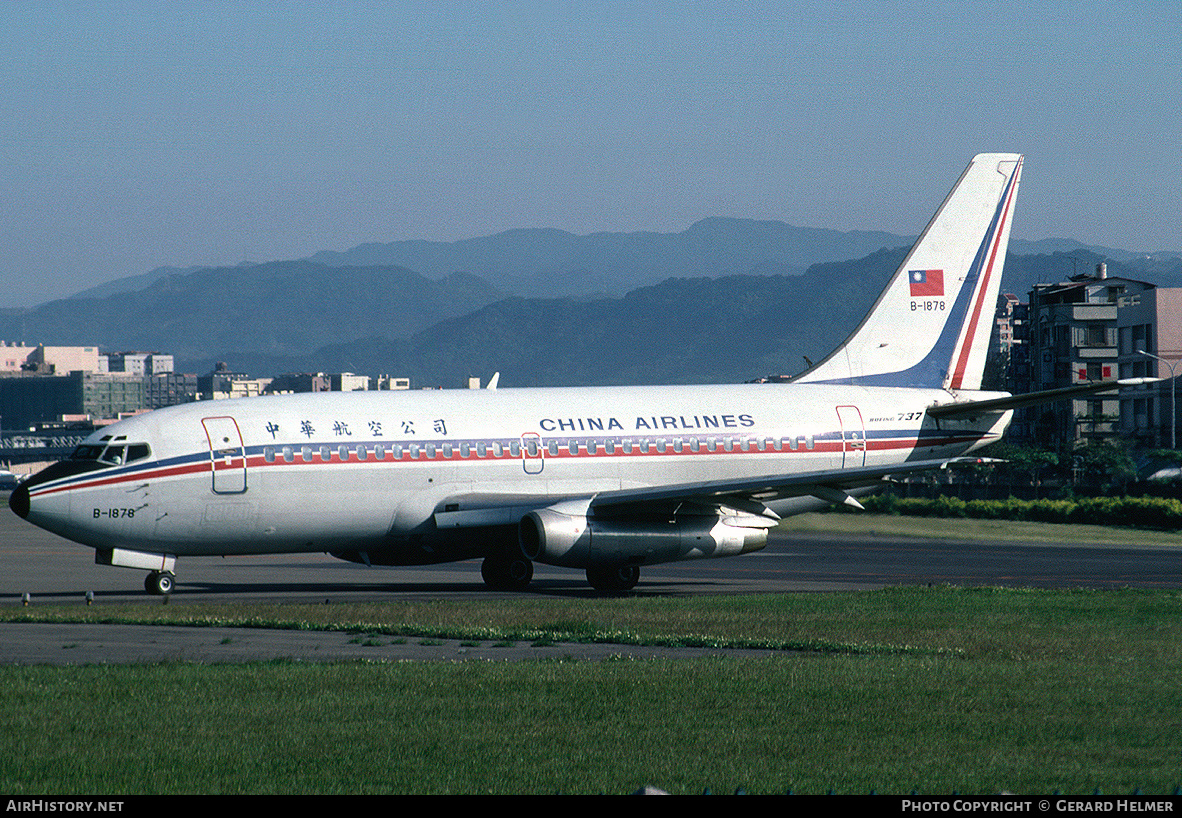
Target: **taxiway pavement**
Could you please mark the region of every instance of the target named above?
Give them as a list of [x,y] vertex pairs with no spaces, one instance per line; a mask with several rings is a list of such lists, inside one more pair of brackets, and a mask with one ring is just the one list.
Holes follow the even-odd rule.
[[[938,584],[1063,588],[1182,587],[1182,554],[1176,546],[1117,546],[1082,542],[1028,543],[775,531],[765,550],[737,558],[665,564],[644,568],[635,595],[682,595],[768,593],[872,589],[893,585]],[[379,637],[360,645],[349,635],[234,629],[136,627],[32,625],[0,624],[0,663],[187,660],[210,661],[283,658],[324,659],[378,658],[383,659],[547,658],[550,654],[598,658],[610,655],[648,655],[618,646],[467,646],[457,643]],[[481,581],[478,561],[427,567],[370,568],[315,554],[178,559],[176,590],[166,604],[184,606],[221,602],[302,603],[328,604],[509,596],[516,594],[488,590]],[[99,606],[113,602],[158,605],[165,602],[142,591],[143,572],[94,565],[92,550],[26,524],[5,507],[0,513],[0,605],[45,604],[89,604]],[[538,565],[528,595],[595,596],[581,572]]]

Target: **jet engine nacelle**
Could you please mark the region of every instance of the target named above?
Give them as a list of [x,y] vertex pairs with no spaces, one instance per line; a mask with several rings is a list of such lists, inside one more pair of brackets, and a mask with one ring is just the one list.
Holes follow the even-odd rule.
[[534,561],[565,567],[578,568],[618,564],[644,565],[691,559],[730,556],[762,549],[767,543],[767,530],[779,521],[725,507],[712,514],[663,518],[611,517],[590,516],[564,503],[530,512],[522,518],[519,527],[520,545],[525,556]]

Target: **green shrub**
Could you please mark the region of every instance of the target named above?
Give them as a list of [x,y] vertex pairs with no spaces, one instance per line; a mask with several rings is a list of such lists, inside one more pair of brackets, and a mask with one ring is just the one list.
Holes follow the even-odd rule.
[[871,513],[924,517],[957,518],[1126,526],[1170,530],[1182,528],[1182,501],[1172,498],[1148,497],[1090,497],[1071,499],[1053,499],[1023,500],[1011,497],[999,500],[965,500],[950,496],[941,496],[934,499],[922,498],[903,498],[888,493],[863,499],[861,504]]

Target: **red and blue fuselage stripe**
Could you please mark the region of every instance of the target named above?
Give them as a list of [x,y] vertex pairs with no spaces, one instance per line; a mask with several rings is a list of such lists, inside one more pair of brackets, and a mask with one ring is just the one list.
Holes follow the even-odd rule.
[[[47,496],[65,491],[99,488],[229,470],[310,466],[341,466],[516,461],[528,456],[523,448],[515,454],[511,444],[520,444],[521,439],[449,439],[382,441],[349,444],[343,459],[339,440],[302,443],[255,445],[245,448],[245,465],[241,448],[231,455],[214,458],[205,450],[166,459],[80,472],[27,485],[31,497]],[[838,430],[814,435],[811,449],[802,443],[792,448],[787,440],[800,440],[803,436],[783,437],[755,434],[717,439],[713,448],[707,444],[707,438],[691,436],[599,437],[538,437],[538,457],[550,460],[618,459],[691,457],[800,456],[863,451],[869,452],[953,446],[966,447],[983,439],[981,432],[952,432],[935,429],[873,430],[856,443]],[[418,444],[417,455],[412,456],[410,444]],[[401,446],[401,454],[395,457],[394,444]],[[683,444],[675,450],[674,440],[680,440]],[[359,448],[365,451],[364,459],[358,456]],[[282,455],[287,448],[291,460]],[[483,442],[483,454],[476,453]],[[374,449],[383,449],[380,458]],[[605,443],[612,442],[610,453]],[[627,452],[625,442],[632,444]]]

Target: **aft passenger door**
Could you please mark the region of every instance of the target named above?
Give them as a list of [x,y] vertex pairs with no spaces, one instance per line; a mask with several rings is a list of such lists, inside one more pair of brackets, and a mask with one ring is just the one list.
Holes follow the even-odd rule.
[[865,465],[866,453],[866,445],[864,424],[860,410],[855,406],[837,406],[836,410],[841,427],[842,441],[842,467],[860,467]]
[[233,494],[244,493],[247,487],[246,460],[242,438],[236,422],[231,416],[203,418],[202,423],[209,443],[212,480],[212,491],[217,494]]

